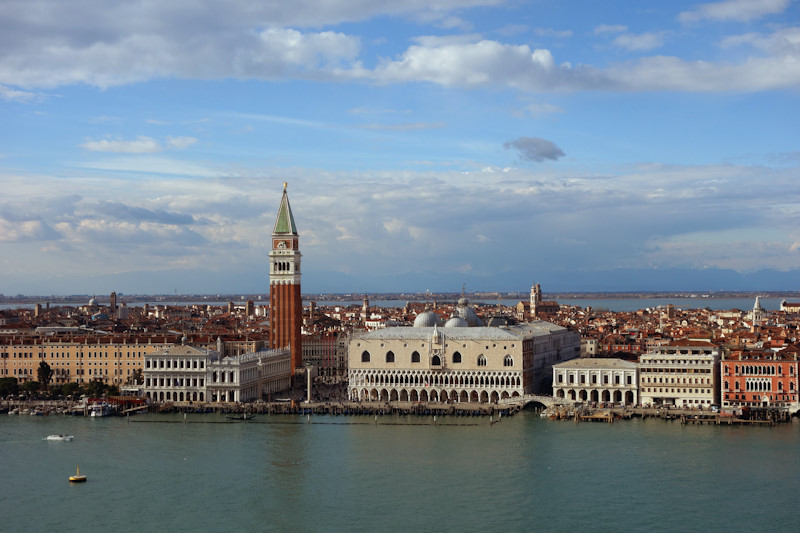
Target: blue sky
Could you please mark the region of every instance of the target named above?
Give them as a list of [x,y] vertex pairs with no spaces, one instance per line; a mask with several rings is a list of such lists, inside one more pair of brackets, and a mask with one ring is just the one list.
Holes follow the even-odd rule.
[[800,265],[800,2],[789,0],[732,0],[717,2],[450,0],[404,1],[331,0],[258,3],[236,0],[197,2],[5,0],[0,29],[0,294],[267,292],[266,247],[285,180],[301,237],[304,292],[363,292],[472,290],[525,290],[537,281],[547,290],[796,290]]

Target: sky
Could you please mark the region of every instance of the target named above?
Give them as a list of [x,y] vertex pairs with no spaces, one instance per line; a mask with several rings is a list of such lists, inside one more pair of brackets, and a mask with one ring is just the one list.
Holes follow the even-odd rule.
[[300,238],[304,292],[520,291],[540,282],[544,291],[733,290],[799,290],[800,273],[800,0],[659,1],[383,0],[206,1],[3,0],[0,9],[0,294],[268,293],[267,249],[285,180]]

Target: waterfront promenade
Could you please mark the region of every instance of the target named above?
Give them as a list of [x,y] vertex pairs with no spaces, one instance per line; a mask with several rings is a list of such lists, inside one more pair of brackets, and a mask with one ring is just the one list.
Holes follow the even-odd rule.
[[[217,413],[237,415],[297,415],[388,416],[392,415],[489,417],[490,421],[519,413],[525,406],[523,402],[502,404],[482,403],[412,402],[369,402],[365,403],[349,401],[278,401],[271,402],[235,403],[169,402],[118,410],[115,414],[119,416],[128,416],[142,412],[157,413]],[[675,408],[572,404],[561,403],[545,408],[540,404],[533,404],[532,410],[551,420],[583,422],[596,421],[611,423],[615,421],[635,418],[679,421],[683,424],[768,425],[790,421],[792,417],[788,413],[776,410],[755,411],[747,418],[726,413],[707,410]],[[78,401],[3,401],[2,411],[22,415],[39,415],[43,416],[63,414],[82,416],[88,416],[89,411]]]

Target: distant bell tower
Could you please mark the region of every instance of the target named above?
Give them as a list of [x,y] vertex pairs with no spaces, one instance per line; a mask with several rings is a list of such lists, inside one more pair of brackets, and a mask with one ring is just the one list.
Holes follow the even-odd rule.
[[532,285],[530,296],[530,315],[534,318],[538,317],[539,311],[539,305],[541,302],[541,289],[539,284],[535,283],[536,284]]
[[291,354],[292,374],[302,365],[301,329],[302,323],[301,275],[301,255],[299,249],[299,238],[286,190],[288,184],[284,182],[284,189],[271,239],[271,249],[269,253],[270,293],[270,348],[290,347]]
[[754,306],[751,314],[752,318],[752,323],[751,330],[755,330],[756,327],[760,327],[762,325],[764,312],[762,307],[760,303],[760,298],[757,296],[755,300]]

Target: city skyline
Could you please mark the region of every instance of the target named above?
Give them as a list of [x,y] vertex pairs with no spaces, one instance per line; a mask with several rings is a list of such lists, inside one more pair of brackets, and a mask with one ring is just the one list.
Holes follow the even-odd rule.
[[268,253],[275,208],[286,180],[303,250],[303,289],[309,293],[459,291],[522,291],[537,281],[549,291],[730,290],[796,290],[800,272],[800,153],[797,146],[800,75],[800,2],[788,0],[700,2],[519,2],[496,0],[405,2],[298,2],[259,6],[236,1],[181,4],[63,2],[45,1],[7,3],[0,25],[0,188],[0,294],[153,293],[267,293]]

